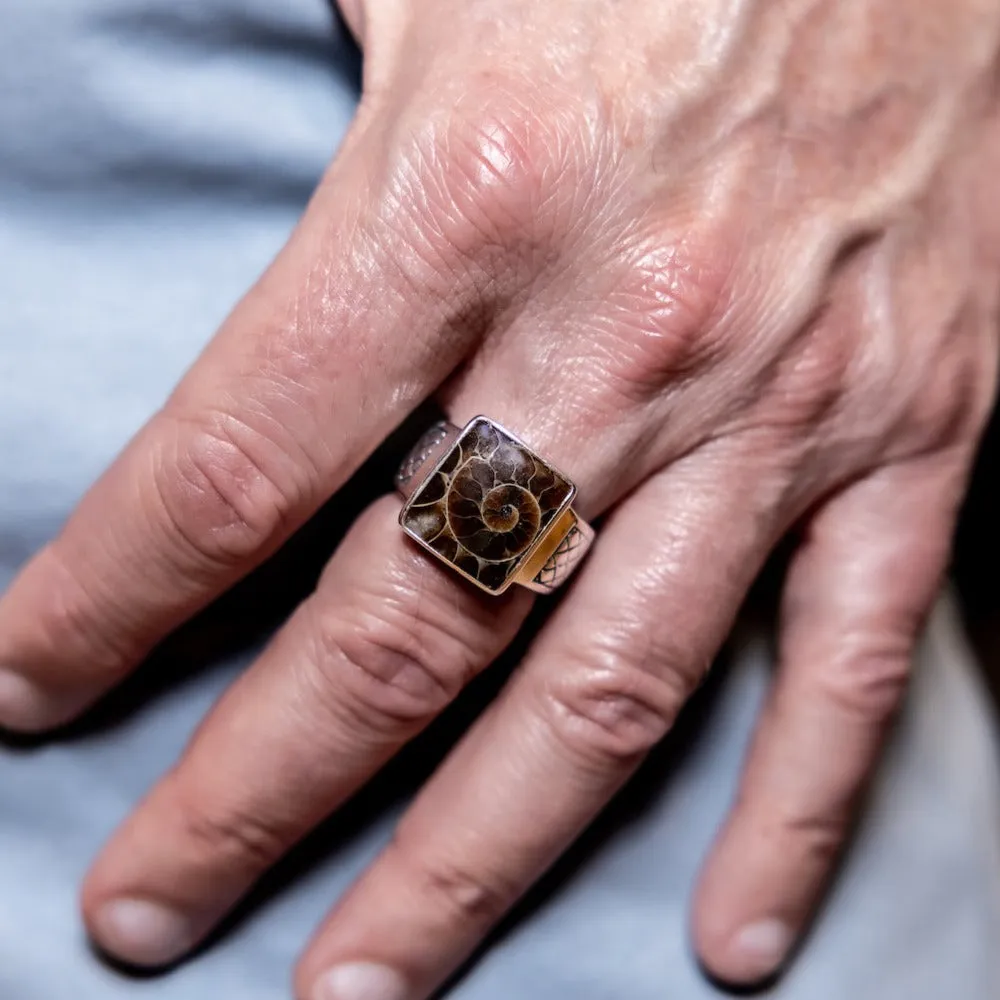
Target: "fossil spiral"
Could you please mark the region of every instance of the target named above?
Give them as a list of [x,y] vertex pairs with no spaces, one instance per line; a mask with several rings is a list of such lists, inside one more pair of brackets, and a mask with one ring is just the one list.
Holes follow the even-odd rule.
[[405,526],[452,563],[490,589],[498,589],[516,569],[520,561],[571,495],[572,485],[510,436],[486,421],[476,421],[467,429],[436,472],[422,486],[409,505]]

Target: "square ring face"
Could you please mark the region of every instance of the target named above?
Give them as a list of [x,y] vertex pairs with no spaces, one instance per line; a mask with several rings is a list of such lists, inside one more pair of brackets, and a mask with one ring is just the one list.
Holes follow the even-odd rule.
[[554,521],[572,502],[576,487],[509,432],[485,417],[476,417],[466,426],[453,446],[409,500],[400,515],[400,525],[414,539],[487,592],[498,594],[506,590]]

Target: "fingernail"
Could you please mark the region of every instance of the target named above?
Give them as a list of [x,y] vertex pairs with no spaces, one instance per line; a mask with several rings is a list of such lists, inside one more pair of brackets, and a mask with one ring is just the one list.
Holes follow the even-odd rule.
[[768,919],[747,925],[736,934],[732,942],[733,955],[744,974],[740,977],[751,980],[765,977],[772,974],[780,967],[792,945],[794,938],[791,928],[780,920]]
[[395,970],[380,964],[358,962],[335,967],[322,975],[315,985],[311,1000],[407,1000],[409,993],[407,983]]
[[33,731],[47,726],[51,708],[47,695],[36,685],[21,675],[7,669],[0,668],[0,726],[17,731]]
[[98,945],[115,957],[131,964],[156,967],[168,964],[185,954],[195,944],[195,935],[191,922],[180,913],[160,904],[145,900],[123,898],[105,904],[98,913],[95,923]]

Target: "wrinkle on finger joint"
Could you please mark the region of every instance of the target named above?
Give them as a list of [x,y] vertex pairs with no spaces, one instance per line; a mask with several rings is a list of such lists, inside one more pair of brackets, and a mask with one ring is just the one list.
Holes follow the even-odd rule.
[[313,619],[309,628],[313,641],[312,661],[317,675],[317,686],[336,698],[338,711],[344,711],[346,698],[355,714],[360,715],[367,725],[388,726],[426,722],[442,711],[489,658],[489,654],[474,640],[480,628],[476,622],[457,622],[443,608],[440,613],[433,609],[433,597],[412,592],[405,600],[388,601],[374,595],[360,608],[323,610],[315,597],[307,610]]
[[416,886],[420,895],[428,900],[435,909],[444,912],[447,921],[467,930],[468,926],[485,929],[491,926],[504,915],[521,892],[517,886],[493,875],[484,868],[479,869],[456,858],[442,858],[421,853],[407,843],[405,831],[401,830],[390,843],[386,856],[387,861],[402,868],[401,879]]
[[185,421],[154,447],[151,474],[155,498],[150,503],[159,509],[150,516],[159,519],[188,559],[211,566],[236,566],[274,548],[289,531],[299,511],[311,498],[291,470],[292,460],[265,456],[276,449],[247,426],[225,418],[209,418],[195,422]]
[[603,767],[608,763],[636,763],[667,735],[693,686],[681,669],[659,661],[651,666],[634,654],[613,648],[600,649],[596,642],[588,652],[562,667],[559,673],[547,680],[541,699],[545,717],[558,742],[579,758]]

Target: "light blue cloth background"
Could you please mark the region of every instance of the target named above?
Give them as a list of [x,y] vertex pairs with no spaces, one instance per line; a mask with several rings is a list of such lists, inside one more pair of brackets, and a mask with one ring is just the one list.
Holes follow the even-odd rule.
[[[166,393],[233,303],[281,245],[344,130],[355,102],[350,51],[322,0],[0,0],[0,586],[59,525],[80,494]],[[936,618],[914,690],[850,861],[806,951],[775,994],[788,1000],[993,1000],[1000,992],[1000,792],[990,723],[970,660],[946,607]],[[181,749],[189,733],[232,674],[247,662],[247,654],[185,679],[115,723],[37,748],[0,747],[0,1000],[275,1000],[286,997],[293,958],[326,908],[387,836],[392,809],[270,900],[203,956],[166,977],[134,981],[108,968],[88,953],[76,916],[76,886],[98,846]],[[503,937],[454,991],[461,1000],[699,1000],[717,995],[694,968],[685,939],[685,914],[694,873],[730,795],[769,667],[766,644],[750,635],[684,749],[668,745],[639,787],[625,793],[601,843],[545,903]]]

